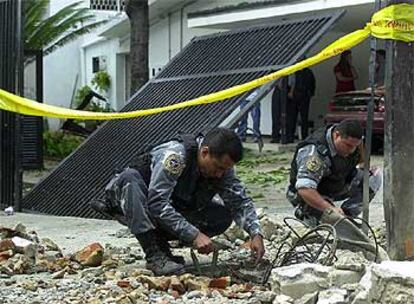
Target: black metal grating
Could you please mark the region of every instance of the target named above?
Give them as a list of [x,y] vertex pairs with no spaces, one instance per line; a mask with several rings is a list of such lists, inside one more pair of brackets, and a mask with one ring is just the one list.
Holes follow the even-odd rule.
[[[5,0],[0,2],[0,88],[12,92],[17,92],[19,87],[21,68],[21,56],[20,58],[21,43],[20,24],[21,4],[20,0]],[[13,113],[5,111],[0,111],[0,143],[1,147],[0,154],[0,208],[12,205],[18,206],[20,198],[21,182],[20,178],[19,159],[20,145],[19,134],[19,116]]]
[[197,38],[191,43],[191,48],[187,48],[173,61],[169,67],[161,72],[157,78],[167,78],[180,76],[231,71],[234,70],[258,68],[267,68],[271,66],[283,66],[288,64],[292,59],[292,55],[297,54],[308,40],[318,33],[321,27],[327,24],[330,20],[330,16],[321,16],[299,22],[288,22],[277,25],[271,25],[264,27],[254,27],[248,30],[241,31],[243,39],[240,39],[240,35],[228,32]]
[[[100,217],[87,206],[90,200],[102,196],[104,187],[116,169],[126,167],[133,157],[151,145],[176,135],[178,131],[191,132],[203,132],[217,126],[227,118],[239,105],[238,100],[244,96],[239,96],[223,102],[133,119],[107,122],[45,179],[39,184],[24,198],[23,207],[33,211],[58,215],[90,217]],[[256,78],[267,73],[268,69],[281,63],[290,64],[299,56],[308,50],[315,41],[330,27],[340,14],[326,15],[323,23],[313,23],[312,20],[321,20],[320,17],[288,23],[295,24],[295,31],[300,31],[300,23],[303,31],[312,23],[315,28],[310,35],[295,41],[295,45],[290,48],[290,53],[286,53],[284,58],[276,62],[261,60],[267,51],[272,54],[274,45],[266,44],[269,40],[257,26],[254,30],[256,43],[267,49],[253,52],[254,45],[242,44],[247,36],[254,37],[251,29],[208,36],[209,48],[221,49],[224,35],[239,45],[244,51],[254,57],[256,61],[246,61],[235,65],[230,63],[238,61],[239,53],[210,52],[205,48],[206,55],[200,52],[199,42],[204,38],[195,39],[179,54],[165,68],[161,75],[152,80],[132,97],[130,102],[122,111],[127,111],[164,106],[193,98],[224,89]],[[216,67],[210,68],[207,64],[219,60],[224,67],[217,74],[199,75],[207,71],[214,71]],[[165,75],[188,75],[192,73],[199,73],[193,77],[184,77],[180,79],[165,79]],[[292,36],[285,33],[278,42],[282,45],[292,41]],[[284,28],[280,24],[272,27],[282,32]],[[246,69],[238,72],[234,71],[235,67]],[[233,70],[231,73],[223,73],[227,68]],[[198,69],[192,69],[191,65],[197,65]],[[265,30],[273,26],[264,26]],[[198,55],[194,56],[193,48]]]
[[109,11],[123,11],[125,6],[125,1],[123,0],[90,0],[90,9],[94,10]]
[[[38,169],[43,169],[43,117],[38,117],[21,115],[21,155],[22,157],[21,162],[23,169],[27,170]],[[25,60],[33,60],[32,63],[35,68],[25,70],[25,80],[29,79],[36,84],[34,87],[25,87],[24,96],[40,102],[43,100],[43,51],[36,51],[24,50]]]

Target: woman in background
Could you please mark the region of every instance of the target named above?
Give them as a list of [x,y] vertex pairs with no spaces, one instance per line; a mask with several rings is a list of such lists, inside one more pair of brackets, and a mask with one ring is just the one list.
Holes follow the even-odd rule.
[[357,73],[355,69],[352,64],[352,55],[350,50],[347,50],[340,54],[340,59],[338,63],[334,68],[334,72],[336,77],[336,93],[342,92],[355,91],[355,86],[354,82],[358,77]]

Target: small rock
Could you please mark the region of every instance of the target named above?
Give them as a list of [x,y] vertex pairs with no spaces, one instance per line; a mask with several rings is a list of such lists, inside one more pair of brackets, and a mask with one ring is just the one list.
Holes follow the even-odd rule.
[[137,280],[144,284],[148,284],[148,288],[151,289],[159,290],[164,291],[168,290],[169,287],[171,282],[171,278],[167,277],[156,277],[140,276],[142,277],[137,277]]
[[11,206],[10,206],[6,208],[5,207],[4,212],[6,216],[10,216],[14,214],[14,208]]
[[61,252],[60,248],[58,247],[56,243],[54,243],[51,239],[47,238],[43,238],[42,240],[42,244],[46,249],[48,251],[56,251]]
[[256,211],[257,216],[259,220],[263,218],[265,216],[265,212],[264,208],[257,208]]
[[173,298],[176,299],[180,297],[180,293],[176,290],[172,290],[171,292],[171,296],[175,297]]
[[103,258],[104,250],[102,246],[98,243],[93,243],[84,248],[76,253],[73,257],[74,260],[78,262],[82,265],[85,266],[89,266],[93,267],[101,265]]
[[131,286],[130,282],[126,280],[121,280],[117,282],[117,285],[122,288],[130,288]]
[[13,250],[8,250],[6,251],[0,252],[0,262],[5,261],[12,257],[14,254]]
[[31,291],[36,291],[38,289],[38,285],[35,281],[29,280],[27,281],[25,281],[21,284],[24,289]]
[[282,228],[282,226],[267,217],[263,217],[260,221],[260,224],[261,226],[264,239],[269,240],[271,240],[273,235],[276,234],[278,229]]
[[177,277],[171,277],[171,280],[169,288],[170,288],[174,291],[176,291],[180,294],[182,294],[186,291],[184,286],[181,282]]
[[276,297],[276,293],[275,293],[271,291],[266,291],[262,292],[257,292],[254,294],[255,298],[261,302],[262,303],[272,303],[273,301]]
[[8,251],[10,250],[14,251],[15,250],[15,246],[12,240],[10,239],[5,239],[0,241],[0,252]]
[[227,238],[228,240],[233,242],[238,239],[244,240],[248,238],[248,234],[241,228],[237,226],[237,225],[233,223],[226,231],[224,234]]
[[24,254],[25,252],[34,250],[32,249],[34,248],[29,249],[30,246],[34,247],[36,249],[33,245],[34,245],[33,242],[23,238],[16,236],[12,238],[12,241],[14,245],[16,248],[16,252]]
[[214,289],[211,293],[211,297],[216,298],[223,298],[223,296],[219,291],[215,289],[215,291]]
[[52,279],[60,279],[64,278],[65,274],[66,274],[68,269],[66,268],[63,269],[51,275]]
[[230,277],[222,277],[220,278],[214,278],[210,281],[209,286],[209,288],[215,288],[224,289],[228,287],[230,285],[231,279]]
[[27,231],[26,226],[21,223],[18,223],[14,228],[13,230],[20,234],[27,234]]
[[189,299],[202,298],[204,295],[204,293],[199,290],[193,290],[186,294],[186,297]]

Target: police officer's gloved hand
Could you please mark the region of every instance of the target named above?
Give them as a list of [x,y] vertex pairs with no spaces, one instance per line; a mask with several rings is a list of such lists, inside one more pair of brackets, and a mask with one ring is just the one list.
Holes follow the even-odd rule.
[[321,223],[325,223],[333,225],[334,224],[340,220],[344,218],[344,213],[342,209],[341,208],[332,206],[332,207],[327,208],[323,213],[320,220]]

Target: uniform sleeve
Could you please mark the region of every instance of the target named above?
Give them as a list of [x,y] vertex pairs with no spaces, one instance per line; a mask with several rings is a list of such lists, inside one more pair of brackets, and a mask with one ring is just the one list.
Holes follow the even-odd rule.
[[200,231],[187,221],[170,203],[171,196],[177,183],[178,178],[182,173],[185,163],[185,149],[183,145],[177,142],[171,142],[160,148],[152,151],[152,163],[151,165],[152,173],[148,191],[148,208],[150,213],[157,222],[169,231],[178,236],[180,240],[187,242],[192,242]]
[[327,164],[327,160],[318,152],[316,146],[311,144],[303,147],[298,151],[296,158],[296,162],[298,170],[296,183],[295,187],[296,189],[307,188],[311,188],[316,189],[320,181],[324,175],[328,173],[329,168],[329,164]]
[[241,182],[234,173],[234,170],[229,170],[217,185],[217,190],[225,205],[230,211],[236,224],[241,227],[251,236],[262,233],[259,221],[251,198],[247,196],[245,189]]

